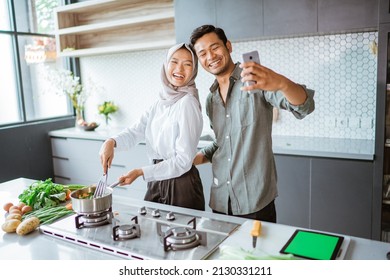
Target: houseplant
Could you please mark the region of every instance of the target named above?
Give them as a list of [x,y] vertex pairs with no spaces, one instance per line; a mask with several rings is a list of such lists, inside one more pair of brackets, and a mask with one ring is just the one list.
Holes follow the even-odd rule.
[[91,87],[87,88],[82,85],[80,81],[80,77],[75,76],[72,71],[64,69],[52,69],[46,72],[48,73],[46,78],[50,85],[50,90],[55,93],[60,95],[64,94],[68,96],[71,102],[75,112],[76,118],[76,125],[83,125],[87,124],[84,119],[84,109],[85,103],[88,97],[94,92],[101,89],[94,88],[94,83],[90,82]]
[[111,114],[115,113],[119,109],[117,105],[115,105],[113,101],[104,101],[104,103],[100,104],[98,107],[99,114],[100,114],[104,115],[106,124],[107,127],[108,125],[108,123],[111,118],[110,119],[110,114]]

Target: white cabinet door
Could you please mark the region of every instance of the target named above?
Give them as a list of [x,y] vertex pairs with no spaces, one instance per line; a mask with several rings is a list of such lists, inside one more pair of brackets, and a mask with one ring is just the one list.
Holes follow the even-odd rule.
[[73,158],[67,159],[57,158],[53,157],[53,163],[55,175],[57,177],[65,178],[69,178],[72,184],[96,184],[99,179],[102,175],[102,169],[99,162],[86,159],[71,159]]
[[96,161],[100,162],[99,156],[99,152],[100,148],[104,141],[98,140],[92,140],[69,138],[51,138],[52,148],[52,155],[55,157],[65,158],[72,159],[87,159],[91,161]]
[[81,184],[88,185],[95,184],[99,179],[102,174],[102,169],[100,165],[99,150],[103,141],[99,140],[89,140],[70,138],[56,138],[51,138],[53,159],[53,164],[56,181],[69,184]]
[[64,158],[68,158],[70,148],[68,138],[53,138],[52,136],[51,140],[52,156],[55,157]]

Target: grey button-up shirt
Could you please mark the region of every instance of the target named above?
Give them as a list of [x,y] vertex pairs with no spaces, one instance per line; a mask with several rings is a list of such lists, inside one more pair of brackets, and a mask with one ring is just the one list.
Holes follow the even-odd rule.
[[260,210],[277,197],[277,188],[276,183],[277,177],[272,146],[272,127],[273,107],[287,110],[293,113],[295,117],[301,119],[314,110],[314,91],[304,88],[307,94],[307,98],[304,104],[297,106],[290,104],[281,92],[271,92],[258,90],[250,93],[239,90],[243,85],[240,79],[240,74],[242,70],[237,64],[230,78],[229,88],[225,105],[219,93],[219,85],[216,79],[211,87],[206,103],[206,112],[217,139],[210,145],[202,149],[202,153],[212,162],[213,180],[210,197],[210,207],[218,212],[228,213],[228,201],[230,196],[232,211],[234,215],[243,215],[253,213]]

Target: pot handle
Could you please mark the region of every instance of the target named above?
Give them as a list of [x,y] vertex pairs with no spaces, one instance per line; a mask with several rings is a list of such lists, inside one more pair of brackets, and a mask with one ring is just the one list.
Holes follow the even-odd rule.
[[118,181],[114,183],[109,186],[109,188],[113,188],[119,185],[121,182]]

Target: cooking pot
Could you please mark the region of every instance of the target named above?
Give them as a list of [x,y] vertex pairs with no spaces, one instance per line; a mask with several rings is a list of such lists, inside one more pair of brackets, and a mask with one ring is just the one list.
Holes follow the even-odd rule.
[[[95,191],[96,187],[95,186],[91,186],[85,188],[73,191],[70,196],[72,203],[72,207],[75,212],[79,214],[98,214],[106,211],[111,208],[112,204],[112,195],[113,189],[109,187],[106,188],[103,196],[98,198],[91,197]],[[84,195],[88,195],[92,198],[78,198]]]

